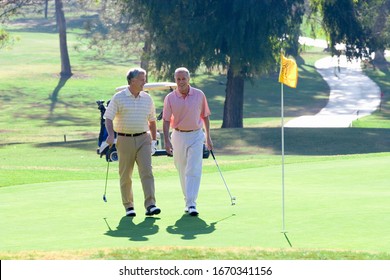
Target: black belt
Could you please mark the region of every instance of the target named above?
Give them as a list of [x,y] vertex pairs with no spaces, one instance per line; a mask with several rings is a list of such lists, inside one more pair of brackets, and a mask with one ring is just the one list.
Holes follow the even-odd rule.
[[146,133],[147,132],[143,132],[139,133],[131,134],[122,133],[118,133],[119,136],[132,137],[134,137],[142,135]]
[[183,132],[192,132],[196,130],[180,130],[182,129],[175,128],[176,131]]

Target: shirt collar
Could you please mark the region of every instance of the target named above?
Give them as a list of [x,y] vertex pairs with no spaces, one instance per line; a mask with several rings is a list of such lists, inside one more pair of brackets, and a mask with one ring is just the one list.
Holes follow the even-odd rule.
[[[130,97],[135,98],[134,96],[130,91],[128,87],[126,87],[125,92],[126,95]],[[139,97],[144,96],[146,93],[144,91],[140,91],[139,95],[137,96]]]
[[[182,95],[176,87],[175,92],[176,96],[178,97],[182,97]],[[189,86],[189,90],[188,95],[192,95],[193,93],[192,88],[193,87]]]

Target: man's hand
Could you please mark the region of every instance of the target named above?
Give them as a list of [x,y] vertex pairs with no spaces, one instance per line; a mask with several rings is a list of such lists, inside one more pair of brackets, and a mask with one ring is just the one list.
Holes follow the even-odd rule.
[[151,143],[151,155],[154,155],[157,150],[157,140],[152,140]]
[[106,138],[106,143],[110,146],[112,146],[114,144],[115,138],[115,133],[113,127],[113,121],[110,119],[106,118],[105,123],[106,128],[108,135],[107,140]]
[[206,137],[206,143],[205,143],[208,150],[213,150],[213,143],[210,137]]
[[167,154],[167,156],[172,157],[173,155],[171,142],[169,140],[165,142],[165,147]]
[[106,140],[106,143],[111,147],[114,143],[115,138],[114,134],[110,134],[110,136],[109,134]]

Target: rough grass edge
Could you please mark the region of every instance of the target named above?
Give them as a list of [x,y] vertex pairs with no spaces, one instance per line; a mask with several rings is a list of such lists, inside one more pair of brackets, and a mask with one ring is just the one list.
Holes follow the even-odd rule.
[[24,251],[15,253],[11,252],[0,252],[0,260],[390,260],[390,254],[381,252],[357,251],[319,249],[296,249],[292,248],[284,249],[271,249],[240,247],[217,248],[201,247],[190,247],[165,246],[161,247],[154,247],[111,249],[109,248],[104,249],[57,251]]

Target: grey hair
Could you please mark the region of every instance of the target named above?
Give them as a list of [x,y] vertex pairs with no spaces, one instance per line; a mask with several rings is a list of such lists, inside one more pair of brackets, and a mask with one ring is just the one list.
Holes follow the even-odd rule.
[[146,75],[146,71],[144,69],[140,68],[134,68],[130,69],[127,73],[126,77],[128,82],[130,83],[131,79],[138,77],[139,74],[142,73]]
[[174,76],[176,79],[176,74],[180,72],[185,72],[188,76],[189,79],[190,77],[190,73],[188,69],[184,67],[180,67],[176,69],[175,72]]

